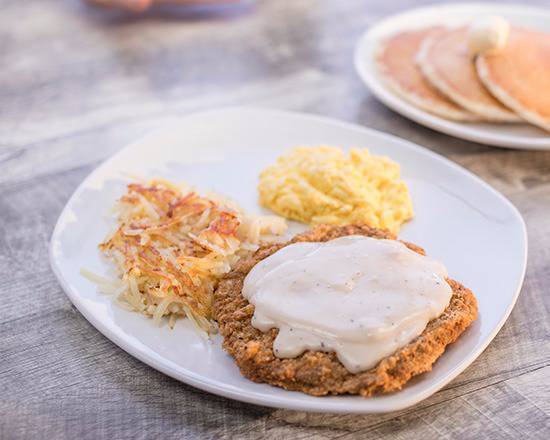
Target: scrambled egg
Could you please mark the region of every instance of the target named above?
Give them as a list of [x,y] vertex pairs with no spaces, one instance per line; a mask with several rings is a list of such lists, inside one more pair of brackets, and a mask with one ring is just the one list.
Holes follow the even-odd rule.
[[412,204],[407,186],[400,178],[400,169],[398,164],[385,157],[370,155],[367,149],[351,149],[348,157],[341,149],[334,147],[322,146],[320,147],[299,147],[280,157],[275,164],[268,167],[260,174],[259,191],[260,201],[262,205],[287,218],[310,224],[363,224],[397,233],[401,224],[413,216]]

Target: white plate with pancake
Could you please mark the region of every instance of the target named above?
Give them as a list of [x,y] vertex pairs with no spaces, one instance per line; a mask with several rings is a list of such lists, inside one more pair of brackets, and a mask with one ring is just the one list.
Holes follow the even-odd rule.
[[[399,138],[357,126],[321,117],[281,111],[241,108],[233,108],[196,114],[173,122],[123,149],[93,171],[77,189],[62,212],[51,237],[50,250],[51,265],[67,295],[83,315],[102,333],[130,354],[169,376],[200,389],[233,399],[266,406],[320,412],[347,413],[378,413],[399,410],[425,399],[459,375],[485,349],[504,323],[516,302],[524,277],[527,250],[526,231],[521,215],[508,200],[471,173],[437,154]],[[298,145],[321,145],[367,147],[374,154],[387,156],[401,164],[402,177],[409,186],[416,214],[413,220],[404,225],[400,236],[424,247],[429,255],[443,262],[449,270],[449,275],[474,291],[479,303],[479,319],[439,358],[431,372],[421,375],[406,385],[401,392],[369,398],[350,396],[317,397],[252,382],[242,376],[230,356],[222,350],[220,336],[205,342],[187,320],[180,319],[173,330],[166,325],[156,326],[151,318],[117,307],[111,296],[99,293],[95,285],[79,274],[82,267],[104,276],[110,272],[97,247],[111,227],[107,214],[117,198],[124,193],[128,175],[159,177],[186,182],[205,190],[212,190],[232,198],[251,213],[266,213],[257,204],[258,173],[284,151]]]
[[[423,7],[388,17],[368,29],[357,43],[355,51],[355,67],[361,78],[376,97],[387,106],[404,116],[418,123],[438,131],[463,139],[500,147],[543,150],[550,149],[550,133],[534,126],[523,123],[516,123],[458,122],[440,117],[421,109],[394,93],[381,78],[375,60],[376,55],[385,39],[400,32],[421,29],[436,25],[453,27],[467,24],[481,16],[488,15],[500,15],[512,24],[547,32],[550,28],[550,10],[523,5],[473,4],[453,4],[437,6]],[[540,93],[549,93],[547,89]]]

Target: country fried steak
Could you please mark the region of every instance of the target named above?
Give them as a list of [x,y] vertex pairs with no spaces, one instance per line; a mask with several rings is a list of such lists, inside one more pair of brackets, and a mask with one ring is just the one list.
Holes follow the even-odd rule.
[[[376,367],[356,374],[350,373],[340,362],[334,353],[307,351],[295,358],[281,359],[274,356],[272,349],[278,330],[274,329],[264,333],[250,325],[255,309],[241,294],[244,279],[255,264],[287,245],[298,242],[323,242],[347,235],[362,235],[382,239],[397,239],[393,234],[365,226],[333,226],[321,225],[294,238],[288,243],[264,246],[249,258],[240,262],[219,284],[214,294],[214,315],[224,339],[223,347],[235,360],[242,374],[253,381],[267,383],[291,390],[301,391],[316,396],[331,394],[358,394],[366,397],[398,390],[415,375],[431,370],[433,364],[443,353],[447,345],[453,343],[477,317],[477,302],[471,291],[452,279],[446,279],[454,292],[443,314],[429,322],[422,334],[405,346],[379,362]],[[416,245],[403,242],[410,249],[424,255],[424,250]]]

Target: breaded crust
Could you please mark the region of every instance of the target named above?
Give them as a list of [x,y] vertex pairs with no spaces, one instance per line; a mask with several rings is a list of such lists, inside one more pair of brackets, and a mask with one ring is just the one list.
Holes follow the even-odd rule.
[[[385,358],[374,368],[357,374],[349,373],[333,353],[307,351],[298,357],[290,359],[280,359],[274,356],[272,349],[278,330],[274,329],[264,333],[251,326],[254,307],[241,294],[244,279],[254,265],[283,247],[296,242],[326,241],[346,235],[363,235],[378,238],[396,239],[392,234],[365,226],[331,226],[321,225],[296,237],[287,243],[262,247],[249,259],[243,261],[221,281],[214,294],[214,314],[224,339],[223,347],[235,360],[243,375],[256,382],[262,382],[318,396],[330,394],[359,394],[365,397],[398,390],[414,376],[431,369],[433,364],[443,353],[447,345],[455,341],[477,317],[477,302],[472,292],[454,280],[447,279],[453,291],[449,305],[441,316],[429,322],[424,332],[410,343],[392,355]],[[404,242],[412,250],[424,254],[423,248]]]

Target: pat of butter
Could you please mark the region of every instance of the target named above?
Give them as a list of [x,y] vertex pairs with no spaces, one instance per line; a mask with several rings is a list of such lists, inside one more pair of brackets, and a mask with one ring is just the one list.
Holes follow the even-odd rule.
[[504,48],[507,42],[510,30],[510,25],[506,20],[498,16],[486,16],[476,21],[470,26],[468,34],[468,48],[471,55],[475,56],[479,54],[494,54]]

